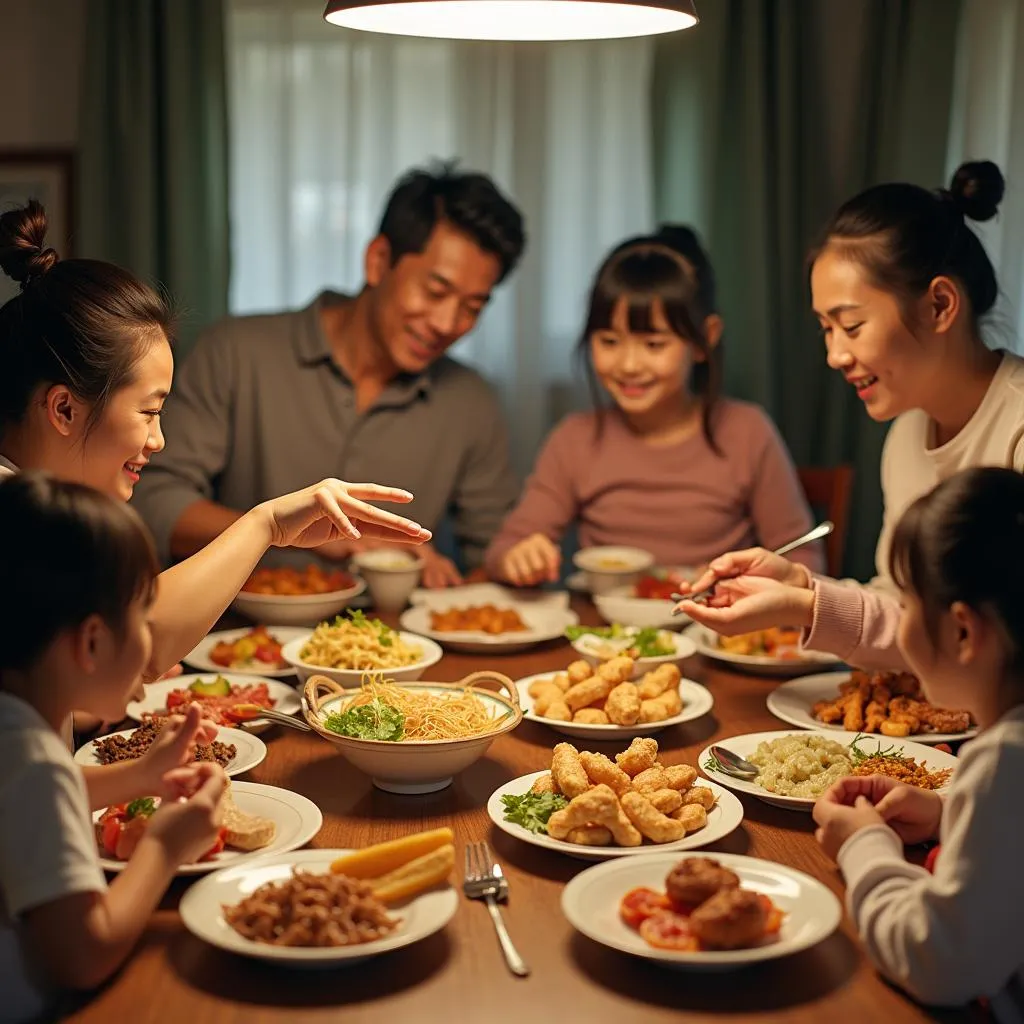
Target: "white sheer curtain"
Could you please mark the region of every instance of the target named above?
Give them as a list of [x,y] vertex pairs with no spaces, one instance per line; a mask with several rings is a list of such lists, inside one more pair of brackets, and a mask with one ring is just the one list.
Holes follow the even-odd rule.
[[996,267],[1003,293],[993,322],[991,343],[1024,351],[1024,0],[987,0],[963,4],[958,47],[954,106],[950,139],[949,174],[965,159],[992,159],[1001,167],[1007,183],[1006,195],[996,220],[976,226]]
[[472,363],[500,387],[511,417],[518,468],[528,470],[539,442],[576,390],[571,352],[581,326],[586,288],[600,256],[621,237],[653,227],[649,92],[653,53],[649,40],[556,44],[482,44],[386,37],[345,31],[322,23],[322,0],[229,0],[232,172],[232,311],[238,313],[301,306],[325,285],[354,290],[361,282],[363,248],[375,231],[384,200],[395,179],[407,168],[438,158],[458,158],[464,167],[488,172],[525,212],[529,239],[526,256],[516,275],[501,289],[479,328],[453,350],[455,355]]

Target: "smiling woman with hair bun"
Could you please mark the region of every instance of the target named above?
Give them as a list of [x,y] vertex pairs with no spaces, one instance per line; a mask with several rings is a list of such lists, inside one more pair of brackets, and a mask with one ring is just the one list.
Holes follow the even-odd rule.
[[993,265],[969,222],[994,218],[1006,188],[1000,169],[990,161],[970,161],[958,168],[948,188],[931,191],[909,183],[889,183],[871,187],[839,207],[810,258],[810,281],[814,311],[820,323],[829,365],[844,376],[875,421],[892,422],[882,454],[881,479],[885,510],[876,559],[878,577],[865,588],[812,577],[799,567],[759,549],[735,552],[716,560],[695,588],[719,581],[709,608],[685,602],[680,607],[698,621],[729,635],[778,624],[806,626],[805,644],[867,669],[906,669],[897,644],[899,608],[887,567],[894,524],[915,500],[958,471],[975,466],[999,466],[1024,471],[1024,360],[1010,352],[985,346],[980,328],[997,303],[999,288]]

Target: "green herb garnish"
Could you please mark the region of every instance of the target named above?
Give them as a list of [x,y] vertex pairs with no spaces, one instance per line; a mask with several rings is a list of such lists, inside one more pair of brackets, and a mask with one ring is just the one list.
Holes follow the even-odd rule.
[[519,825],[533,833],[547,833],[547,821],[553,813],[567,806],[569,802],[564,795],[552,793],[538,793],[528,792],[521,795],[502,795],[501,800],[505,810],[504,819]]
[[136,799],[127,805],[126,812],[128,818],[143,817],[148,817],[154,814],[156,809],[156,804],[154,798],[150,797]]
[[660,657],[675,654],[675,646],[671,636],[664,631],[654,627],[646,627],[638,630],[617,624],[605,627],[570,626],[566,628],[565,634],[570,641],[574,641],[585,635],[593,635],[603,639],[628,641],[628,647],[623,651],[635,651],[636,657]]
[[706,772],[717,772],[725,774],[723,767],[718,759],[710,753],[701,767]]
[[377,698],[368,703],[353,707],[343,712],[330,714],[325,717],[323,724],[329,730],[343,736],[372,740],[396,742],[401,741],[404,735],[404,715],[400,711]]
[[[883,749],[879,740],[875,737],[862,733],[858,733],[854,740],[848,746],[852,760],[856,763],[877,758],[903,762],[908,760],[901,750],[897,750],[894,744]],[[876,751],[868,753],[860,749],[858,744],[867,739],[873,739],[876,743]]]

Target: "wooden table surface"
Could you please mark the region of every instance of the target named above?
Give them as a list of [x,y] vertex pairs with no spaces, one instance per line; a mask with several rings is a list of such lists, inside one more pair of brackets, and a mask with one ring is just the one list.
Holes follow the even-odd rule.
[[[324,826],[310,845],[323,848],[358,847],[444,824],[454,828],[459,859],[453,884],[460,882],[462,849],[465,842],[487,838],[509,876],[511,896],[504,912],[512,937],[533,971],[527,979],[516,979],[506,970],[484,904],[463,899],[448,928],[421,942],[352,967],[326,971],[290,970],[239,957],[206,945],[186,931],[175,908],[188,880],[176,881],[122,973],[68,1019],[80,1022],[163,1022],[264,1024],[299,1021],[502,1022],[615,1024],[685,1020],[804,1024],[983,1019],[973,1011],[927,1012],[881,980],[863,954],[848,917],[832,937],[805,952],[735,972],[701,974],[674,971],[606,949],[575,933],[560,911],[561,887],[588,863],[519,842],[492,827],[484,807],[491,792],[509,779],[549,767],[551,746],[561,737],[544,726],[528,721],[493,744],[485,756],[440,793],[422,796],[396,796],[377,790],[333,746],[314,736],[279,728],[265,734],[269,756],[244,779],[291,789],[312,799],[323,810]],[[665,763],[691,763],[708,742],[739,734],[784,727],[764,707],[772,680],[724,671],[697,657],[684,665],[684,674],[707,684],[716,698],[712,714],[657,735]],[[742,796],[746,817],[737,831],[706,849],[779,861],[819,878],[842,898],[841,876],[815,843],[810,816]],[[516,655],[486,658],[448,653],[429,675],[450,682],[486,665],[516,678],[565,667],[573,653],[565,643],[557,643]],[[590,607],[578,608],[585,620],[596,621]]]

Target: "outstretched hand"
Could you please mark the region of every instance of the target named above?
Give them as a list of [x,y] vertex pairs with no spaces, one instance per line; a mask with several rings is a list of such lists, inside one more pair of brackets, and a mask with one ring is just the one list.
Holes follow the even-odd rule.
[[263,503],[259,508],[266,514],[273,546],[311,548],[341,540],[373,539],[419,545],[431,539],[431,533],[416,522],[372,505],[370,500],[406,504],[414,497],[405,490],[368,483],[353,484],[330,478],[302,490]]

